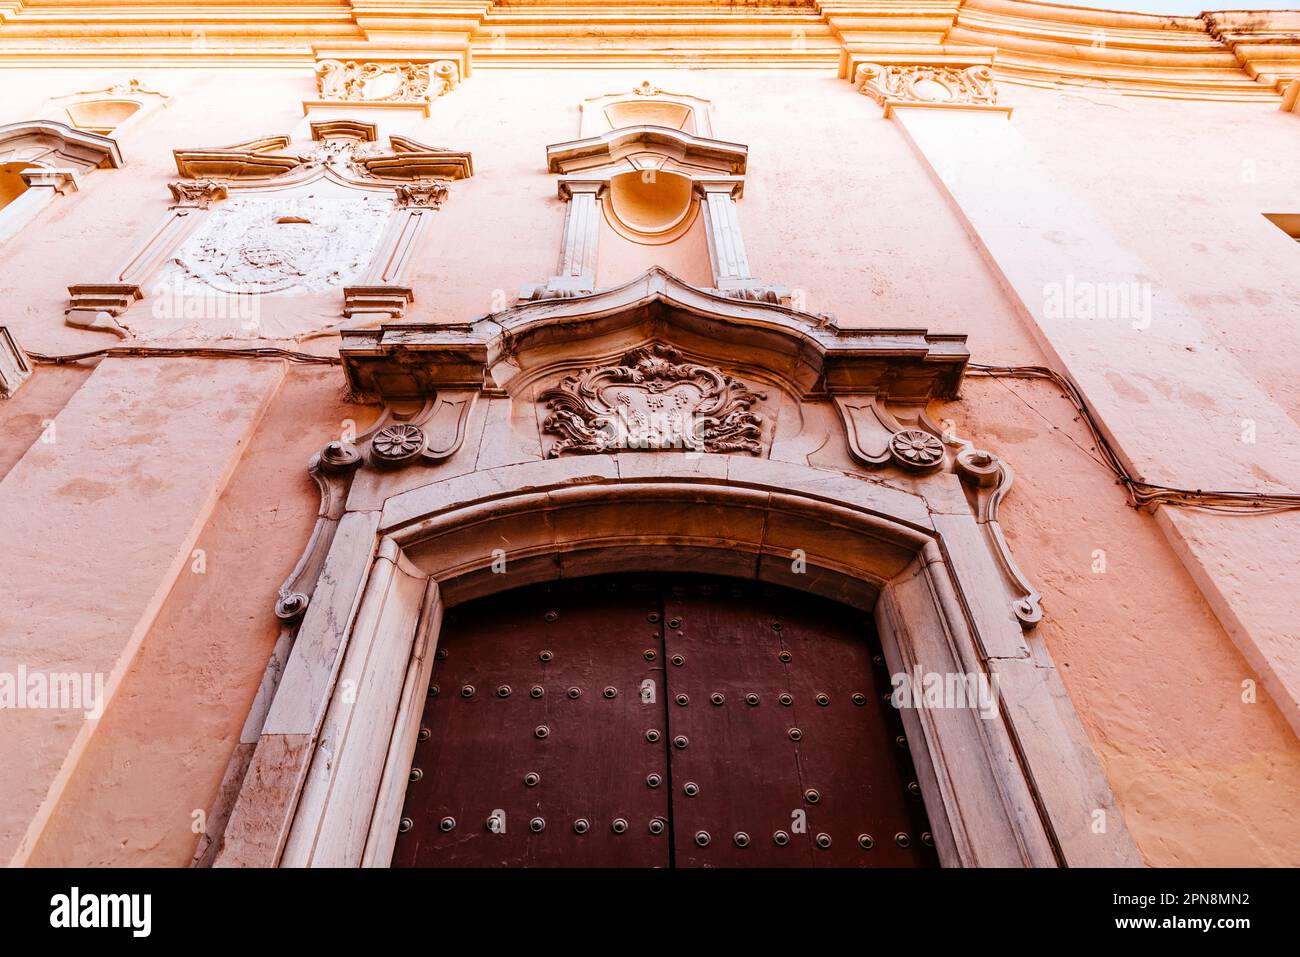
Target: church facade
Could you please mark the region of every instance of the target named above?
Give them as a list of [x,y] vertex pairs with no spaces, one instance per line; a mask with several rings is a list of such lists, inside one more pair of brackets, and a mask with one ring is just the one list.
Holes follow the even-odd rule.
[[1300,381],[1300,12],[1148,16],[1007,0],[636,4],[402,0],[128,5],[22,0],[0,6],[0,586],[0,859],[14,866],[1294,866],[1300,863],[1300,627]]

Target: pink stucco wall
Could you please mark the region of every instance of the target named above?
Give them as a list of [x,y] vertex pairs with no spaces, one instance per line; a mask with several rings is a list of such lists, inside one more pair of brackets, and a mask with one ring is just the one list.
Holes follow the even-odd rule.
[[[318,496],[304,469],[309,456],[354,419],[362,429],[375,410],[348,405],[337,369],[282,369],[269,362],[265,372],[219,372],[195,390],[189,418],[170,405],[170,389],[153,386],[144,408],[123,408],[115,426],[122,440],[181,428],[147,497],[127,476],[60,524],[39,481],[20,489],[12,469],[0,485],[0,502],[26,509],[19,534],[40,537],[39,556],[11,569],[15,591],[54,578],[86,584],[68,600],[68,622],[100,622],[123,634],[143,625],[137,650],[124,640],[121,682],[109,711],[69,760],[69,728],[39,728],[26,739],[40,765],[67,765],[59,799],[24,851],[35,864],[186,864],[195,845],[191,813],[211,805],[276,635],[274,593],[310,533]],[[793,288],[808,311],[832,313],[843,326],[901,326],[968,334],[974,362],[1043,364],[1045,357],[1005,288],[900,129],[846,82],[817,70],[547,70],[480,70],[408,132],[418,139],[474,152],[475,177],[456,184],[412,264],[413,320],[461,322],[490,311],[553,273],[565,209],[544,162],[546,144],[577,137],[579,101],[649,80],[715,102],[714,135],[750,146],[749,171],[740,216],[753,273]],[[1300,745],[1274,701],[1242,702],[1241,683],[1253,674],[1152,516],[1133,511],[1095,456],[1072,408],[1047,384],[977,379],[934,413],[1014,464],[1019,481],[1001,515],[1018,562],[1045,595],[1046,619],[1038,631],[1054,656],[1140,850],[1151,865],[1300,865],[1300,827],[1292,808],[1300,786]],[[1209,326],[1214,343],[1294,418],[1300,413],[1300,384],[1291,373],[1300,354],[1300,249],[1261,214],[1300,211],[1300,118],[1266,105],[1172,101],[1004,86],[1021,134]],[[302,128],[302,103],[316,92],[308,70],[229,69],[142,72],[139,79],[174,99],[121,140],[127,167],[94,173],[0,252],[6,323],[28,349],[60,354],[117,344],[111,337],[63,325],[67,285],[108,278],[165,213],[176,147],[217,146]],[[155,564],[137,590],[160,604],[149,617],[134,606],[101,602],[94,589],[117,590],[122,572],[78,530],[130,525],[144,514],[175,514],[154,545],[173,558],[193,544],[208,554],[205,575]],[[33,426],[75,402],[87,374],[43,366],[14,401],[0,405],[0,465],[10,467],[36,439]],[[120,71],[33,70],[6,86],[0,123],[42,114],[46,97],[118,80]],[[658,261],[695,282],[709,274],[703,240],[696,230]],[[8,804],[0,856],[15,854],[31,814]],[[602,260],[602,274],[643,269],[640,251]],[[224,402],[233,410],[225,432],[205,425]],[[1161,397],[1133,392],[1133,413]],[[1293,555],[1276,551],[1256,559],[1287,564]],[[1191,449],[1200,441],[1189,422],[1181,441]],[[1097,548],[1106,551],[1106,572],[1093,571]],[[108,447],[103,471],[117,471]]]

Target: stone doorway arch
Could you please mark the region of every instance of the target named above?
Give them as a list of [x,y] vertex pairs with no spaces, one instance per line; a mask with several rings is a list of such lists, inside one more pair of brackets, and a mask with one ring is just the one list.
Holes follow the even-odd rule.
[[967,708],[904,708],[902,715],[941,861],[948,866],[1079,866],[1141,863],[1045,649],[1031,646],[1003,595],[1003,578],[971,515],[942,514],[922,495],[829,470],[738,456],[661,452],[625,452],[532,462],[478,471],[399,492],[377,509],[343,513],[316,588],[257,742],[216,863],[227,866],[386,866],[391,855],[443,609],[477,597],[538,581],[616,571],[699,570],[772,582],[837,599],[873,615],[891,673],[996,675],[1001,707],[989,718]]
[[222,790],[236,795],[217,862],[229,865],[386,865],[390,858],[443,610],[465,601],[541,581],[617,572],[696,571],[770,582],[843,602],[873,616],[890,671],[918,685],[955,679],[996,683],[999,706],[983,717],[965,706],[907,708],[902,715],[940,859],[945,865],[1108,865],[1141,863],[1035,623],[1042,617],[1038,593],[1014,564],[996,512],[1013,479],[1008,464],[929,421],[929,401],[956,398],[968,355],[964,336],[894,328],[855,329],[780,304],[742,300],[694,287],[655,267],[629,283],[590,294],[521,303],[465,324],[404,322],[344,331],[341,353],[349,391],[385,406],[370,432],[327,445],[310,464],[323,495],[317,526],[275,609],[286,628]]

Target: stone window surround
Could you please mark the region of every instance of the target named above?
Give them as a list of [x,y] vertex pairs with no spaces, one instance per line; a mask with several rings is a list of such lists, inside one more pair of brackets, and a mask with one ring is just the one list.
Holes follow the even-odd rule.
[[[179,149],[175,151],[180,181],[168,184],[173,198],[166,215],[149,236],[126,259],[111,281],[79,283],[69,287],[70,301],[65,316],[67,324],[128,337],[129,333],[116,319],[144,297],[143,288],[187,238],[200,227],[213,206],[234,194],[253,195],[279,192],[324,179],[352,189],[394,195],[395,213],[380,237],[367,271],[356,283],[343,289],[342,315],[358,323],[401,317],[414,298],[412,289],[401,282],[423,229],[449,193],[443,182],[428,178],[431,172],[456,180],[473,175],[471,154],[428,147],[400,135],[391,136],[391,153],[365,157],[360,174],[341,173],[327,162],[304,163],[301,156],[285,152],[291,146],[288,136],[269,136],[218,149]],[[378,141],[377,124],[339,119],[310,123],[314,143]]]
[[0,243],[16,234],[58,196],[78,191],[81,176],[97,168],[119,168],[125,163],[115,140],[109,137],[85,132],[53,120],[32,120],[0,126],[0,163],[28,163],[31,167],[20,173],[28,188],[0,210]]
[[558,192],[568,203],[557,273],[543,285],[523,289],[520,299],[550,298],[585,294],[595,291],[600,217],[602,212],[611,183],[618,175],[652,172],[683,176],[692,182],[692,203],[698,203],[703,217],[713,277],[713,288],[727,296],[776,302],[789,295],[784,287],[762,281],[751,274],[735,202],[743,195],[748,149],[743,145],[702,137],[665,127],[644,125],[621,128],[583,139],[547,146],[548,169],[559,174]]

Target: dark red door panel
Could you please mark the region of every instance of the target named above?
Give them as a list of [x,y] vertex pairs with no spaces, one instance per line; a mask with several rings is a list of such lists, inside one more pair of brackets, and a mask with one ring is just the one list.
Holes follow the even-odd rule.
[[[456,609],[444,626],[423,725],[407,796],[393,861],[396,866],[665,866],[669,865],[667,762],[663,742],[662,667],[658,592],[648,584],[619,579],[538,586],[471,603]],[[655,682],[653,700],[643,702],[642,683]]]
[[449,614],[441,640],[392,863],[421,866],[915,866],[937,864],[898,715],[886,701],[890,688],[871,624],[859,612],[788,589],[707,576],[619,575],[529,587],[463,605]]
[[785,689],[793,723],[800,728],[799,766],[809,830],[817,850],[813,860],[820,866],[935,866],[937,860],[899,716],[886,698],[892,688],[875,639],[873,622],[851,609],[780,588],[772,591],[765,604],[785,662]]
[[778,657],[779,646],[755,584],[684,578],[669,582],[665,596],[665,651],[668,656],[669,716],[673,793],[674,842],[677,866],[810,866],[813,862],[812,843],[800,819],[802,786],[798,761],[798,742],[792,740],[793,714],[777,700],[785,669]]

